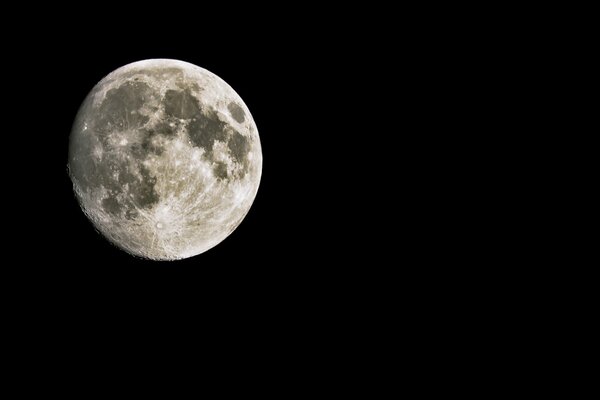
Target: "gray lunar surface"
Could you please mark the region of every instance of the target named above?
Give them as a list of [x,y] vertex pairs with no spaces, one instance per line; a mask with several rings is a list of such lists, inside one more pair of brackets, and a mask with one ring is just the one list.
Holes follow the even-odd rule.
[[157,260],[171,260],[191,257],[204,252],[224,240],[241,222],[251,207],[259,186],[262,168],[262,153],[257,127],[246,105],[233,89],[221,79],[207,70],[182,61],[162,59],[154,59],[132,63],[115,70],[99,82],[85,99],[76,117],[70,137],[68,166],[76,196],[83,210],[99,232],[114,244],[132,255]]

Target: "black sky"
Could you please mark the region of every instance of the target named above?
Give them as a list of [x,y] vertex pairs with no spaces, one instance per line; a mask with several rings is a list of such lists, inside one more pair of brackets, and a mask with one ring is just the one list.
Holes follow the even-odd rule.
[[[15,158],[19,173],[11,184],[20,195],[16,200],[22,217],[15,231],[15,242],[29,248],[22,257],[32,275],[61,288],[82,285],[95,290],[121,282],[156,285],[162,278],[185,285],[213,281],[217,287],[233,286],[245,291],[251,286],[268,290],[274,285],[297,289],[311,282],[335,280],[346,266],[347,252],[357,252],[369,234],[358,227],[364,217],[358,198],[362,198],[369,144],[356,133],[362,130],[359,115],[372,113],[362,99],[372,83],[364,83],[373,75],[364,68],[367,54],[375,54],[361,43],[359,31],[344,31],[328,28],[317,20],[291,23],[283,17],[256,31],[251,21],[241,22],[234,30],[218,23],[151,26],[98,19],[68,23],[62,30],[42,29],[11,49],[11,87],[19,123],[12,129],[22,129],[14,139],[28,150]],[[264,159],[262,181],[254,204],[241,225],[221,244],[200,256],[172,263],[136,259],[113,246],[96,232],[77,204],[67,172],[67,153],[70,128],[79,106],[91,88],[108,73],[128,63],[146,58],[172,58],[187,61],[212,71],[231,85],[247,104],[256,122],[261,139]]]

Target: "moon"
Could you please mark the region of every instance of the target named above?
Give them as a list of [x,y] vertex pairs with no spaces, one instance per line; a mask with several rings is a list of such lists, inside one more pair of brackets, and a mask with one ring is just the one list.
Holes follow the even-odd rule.
[[154,260],[172,260],[188,258],[202,253],[217,245],[233,232],[248,212],[256,196],[262,172],[262,152],[257,127],[247,107],[238,94],[222,79],[205,69],[183,61],[167,59],[151,59],[132,63],[117,69],[101,80],[86,97],[76,116],[69,140],[68,169],[76,197],[83,211],[100,233],[115,245],[133,256]]

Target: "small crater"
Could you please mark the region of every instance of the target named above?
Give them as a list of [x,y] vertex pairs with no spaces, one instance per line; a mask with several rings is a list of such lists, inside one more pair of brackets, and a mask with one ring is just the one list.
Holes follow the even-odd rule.
[[128,208],[125,214],[125,218],[129,220],[132,220],[136,218],[139,214],[135,209]]
[[245,114],[243,110],[237,103],[233,102],[232,102],[228,104],[228,109],[231,115],[235,121],[239,123],[243,123],[245,120]]

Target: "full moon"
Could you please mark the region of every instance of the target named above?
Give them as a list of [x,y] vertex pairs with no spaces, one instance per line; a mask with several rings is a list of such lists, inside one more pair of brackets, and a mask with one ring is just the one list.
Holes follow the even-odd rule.
[[207,70],[183,61],[164,59],[152,59],[132,63],[117,69],[100,81],[90,92],[79,109],[70,135],[68,169],[79,204],[96,229],[112,243],[132,255],[153,260],[171,260],[187,258],[203,253],[221,242],[236,229],[250,209],[258,190],[262,169],[262,151],[256,125],[247,107],[240,97],[226,82]]

